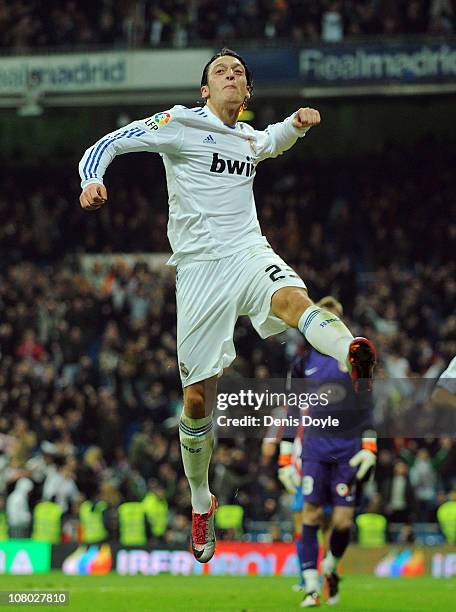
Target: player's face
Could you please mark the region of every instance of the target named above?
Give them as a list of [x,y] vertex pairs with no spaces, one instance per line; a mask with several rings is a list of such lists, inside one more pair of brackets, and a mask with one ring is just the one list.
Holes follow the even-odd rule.
[[245,70],[241,62],[237,59],[231,56],[222,56],[214,61],[209,68],[208,77],[208,84],[202,87],[202,95],[207,99],[211,99],[212,103],[219,104],[242,105],[245,99],[250,97],[246,77]]

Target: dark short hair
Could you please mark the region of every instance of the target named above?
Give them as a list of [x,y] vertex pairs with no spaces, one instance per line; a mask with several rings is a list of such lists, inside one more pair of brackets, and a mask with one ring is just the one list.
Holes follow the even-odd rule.
[[248,88],[252,88],[252,80],[250,71],[245,61],[239,54],[232,50],[228,48],[223,48],[220,52],[216,53],[207,63],[204,68],[201,79],[201,87],[207,85],[208,81],[208,72],[211,65],[217,58],[224,56],[231,56],[239,60],[244,67],[247,81]]

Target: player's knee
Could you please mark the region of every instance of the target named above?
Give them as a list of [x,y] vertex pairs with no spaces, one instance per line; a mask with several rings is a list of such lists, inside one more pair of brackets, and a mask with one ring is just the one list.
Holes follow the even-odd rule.
[[184,389],[184,410],[186,415],[191,418],[200,419],[208,416],[206,413],[206,406],[204,388],[201,384],[194,384]]
[[333,516],[333,527],[339,531],[347,531],[351,529],[352,527],[353,521],[351,517],[347,516],[341,516],[337,517]]
[[313,526],[319,526],[321,522],[323,513],[323,508],[320,506],[305,504],[303,512],[303,524]]
[[272,296],[271,307],[273,313],[284,321],[289,325],[293,327],[297,327],[300,318],[302,314],[307,308],[313,304],[312,300],[309,297],[306,290],[298,287],[287,287],[280,289]]

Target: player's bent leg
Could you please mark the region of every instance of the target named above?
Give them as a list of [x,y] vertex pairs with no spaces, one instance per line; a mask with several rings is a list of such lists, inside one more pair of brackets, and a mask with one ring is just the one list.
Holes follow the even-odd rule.
[[192,532],[191,543],[194,556],[199,562],[204,563],[211,559],[215,551],[215,538],[214,517],[217,506],[217,499],[210,493],[208,481],[208,471],[214,443],[212,413],[215,402],[217,382],[215,377],[195,383],[184,388],[184,408],[179,427],[180,444],[184,470],[191,489],[192,517]]
[[[271,310],[279,318],[292,327],[298,328],[312,346],[320,352],[334,358],[350,370],[356,391],[366,388],[370,389],[371,381],[376,360],[376,352],[372,343],[363,337],[355,338],[343,322],[333,313],[317,306],[311,301],[305,289],[297,287],[282,287],[275,292],[271,301]],[[367,380],[367,384],[362,385],[361,380]]]
[[272,298],[271,306],[275,315],[282,319],[289,325],[299,329],[313,347],[320,352],[333,357],[345,365],[347,360],[349,349],[353,336],[343,322],[334,314],[315,305],[308,296],[307,291],[300,288],[290,287],[285,287],[278,290]]
[[323,510],[322,506],[308,502],[304,503],[303,517],[302,540],[303,549],[301,566],[306,592],[300,606],[304,608],[313,607],[318,607],[320,604],[320,582],[317,569],[318,553],[319,547],[317,534],[322,516]]
[[339,586],[340,578],[337,572],[338,565],[348,546],[350,538],[350,532],[353,524],[354,508],[347,506],[335,506],[333,512],[333,527],[329,543],[329,549],[322,562],[322,571],[325,581],[325,589],[328,605],[336,605],[339,601]]
[[278,289],[273,295],[271,301],[271,309],[273,313],[291,327],[297,328],[300,319],[303,313],[310,307],[314,307],[314,304],[309,297],[306,289],[290,286]]

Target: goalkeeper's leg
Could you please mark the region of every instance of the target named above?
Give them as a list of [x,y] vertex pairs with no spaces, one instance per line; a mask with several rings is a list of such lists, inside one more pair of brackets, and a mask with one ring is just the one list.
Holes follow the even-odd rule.
[[217,506],[217,501],[210,491],[208,481],[208,471],[214,443],[212,414],[215,401],[217,384],[215,376],[213,378],[190,385],[184,388],[184,410],[181,417],[179,432],[182,458],[185,472],[191,490],[192,516],[192,531],[191,542],[194,555],[199,562],[204,563],[211,559],[215,551],[215,540],[214,517]]
[[329,548],[322,562],[321,567],[325,582],[325,588],[328,604],[333,605],[339,602],[339,583],[340,579],[337,570],[338,565],[344,554],[348,546],[350,539],[350,532],[353,524],[354,508],[347,506],[335,506],[333,510],[332,521],[333,526],[329,542]]
[[302,515],[302,509],[303,505],[302,498],[302,489],[301,487],[296,495],[293,503],[296,503],[296,507],[301,500],[301,509],[297,511],[293,511],[294,536],[298,561],[298,578],[299,582],[292,587],[293,591],[297,592],[306,590],[301,568],[303,562],[303,558],[304,550],[303,552],[302,529],[303,522]]
[[305,594],[300,606],[305,608],[310,607],[316,607],[320,606],[320,582],[317,568],[319,545],[317,536],[322,514],[322,506],[307,502],[305,502],[303,513],[302,542],[302,553],[301,568],[305,586]]

